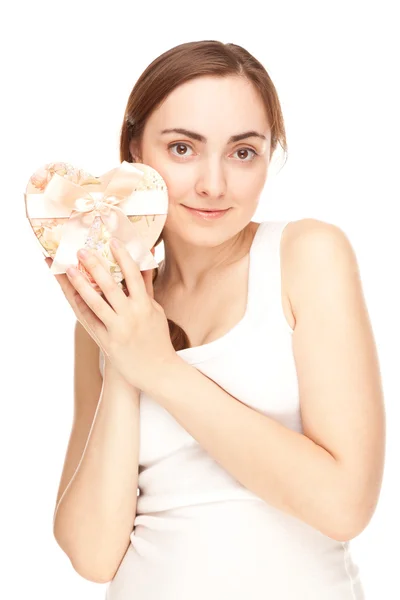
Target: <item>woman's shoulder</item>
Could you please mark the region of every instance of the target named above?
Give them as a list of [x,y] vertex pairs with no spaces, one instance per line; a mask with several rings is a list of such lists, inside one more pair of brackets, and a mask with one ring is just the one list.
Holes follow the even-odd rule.
[[281,254],[282,286],[290,306],[294,321],[296,317],[293,310],[298,298],[305,297],[304,287],[309,285],[308,273],[315,272],[316,261],[327,260],[332,260],[341,253],[346,253],[350,261],[354,258],[354,252],[348,238],[342,229],[334,224],[313,218],[304,218],[302,219],[288,222],[282,233],[281,244]]
[[294,240],[301,237],[312,235],[329,235],[333,232],[339,232],[344,235],[343,231],[336,225],[332,223],[314,218],[309,217],[287,222],[287,226],[285,228],[284,233],[287,238]]
[[[341,228],[334,224],[313,218],[304,218],[302,219],[288,222],[283,231],[281,243],[281,254],[288,267],[294,268],[300,266],[295,264],[299,252],[316,251],[331,246],[333,250],[340,247],[351,249],[348,237]],[[318,258],[318,254],[314,255]]]

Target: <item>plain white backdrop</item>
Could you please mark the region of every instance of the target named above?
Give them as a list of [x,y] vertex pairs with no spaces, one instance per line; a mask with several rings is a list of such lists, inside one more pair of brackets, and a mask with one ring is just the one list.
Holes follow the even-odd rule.
[[[62,3],[38,0],[32,3],[15,1],[1,11],[1,162],[2,166],[1,383],[0,457],[1,463],[1,596],[10,600],[26,598],[103,600],[106,586],[80,578],[52,536],[52,523],[55,501],[72,423],[73,407],[73,332],[75,316],[45,263],[26,219],[23,194],[31,173],[47,162],[66,161],[99,175],[119,164],[118,136],[128,95],[141,72],[161,53],[182,42],[210,39],[241,44],[264,64],[278,91],[286,126],[289,154],[285,167],[271,171],[254,221],[313,217],[336,224],[346,232],[355,250],[378,349],[384,386],[387,421],[387,449],[384,481],[378,508],[368,528],[351,543],[353,556],[359,565],[368,600],[400,597],[398,579],[398,539],[400,535],[398,465],[400,455],[399,410],[399,237],[398,233],[400,104],[398,58],[400,51],[395,2],[342,1],[208,2],[137,3],[118,0],[103,5],[82,0]],[[158,246],[156,259],[163,258]]]

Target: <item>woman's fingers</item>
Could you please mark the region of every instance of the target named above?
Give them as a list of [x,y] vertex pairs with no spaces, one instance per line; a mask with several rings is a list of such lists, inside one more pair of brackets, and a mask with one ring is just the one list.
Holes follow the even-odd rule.
[[[100,293],[93,289],[84,275],[75,268],[72,273],[68,268],[67,270],[67,274],[73,286],[77,291],[83,300],[109,331],[112,327],[116,318],[116,314],[112,307],[101,297]],[[103,289],[103,285],[99,287]]]
[[126,286],[128,291],[129,297],[134,299],[138,303],[147,301],[147,292],[144,279],[140,270],[128,251],[122,243],[118,243],[118,247],[114,247],[111,243],[113,253],[121,269],[124,276]]
[[[69,280],[66,274],[57,274],[53,276],[58,282],[64,294],[71,305],[74,311],[80,310],[79,305],[79,299],[78,301],[79,294]],[[53,261],[51,258],[46,258],[45,261],[49,268],[50,268]]]
[[[93,312],[80,295],[68,278],[66,274],[56,274],[54,276],[58,282],[67,300],[71,306],[77,318],[94,340],[98,343],[98,335],[102,327],[104,330],[104,325],[100,320]],[[48,267],[50,268],[53,261],[51,258],[46,258],[45,261]]]
[[105,297],[107,301],[104,300],[97,291],[93,290],[92,286],[85,280],[84,276],[80,276],[73,278],[73,284],[76,286],[82,297],[107,327],[111,326],[113,320],[116,314],[122,314],[126,307],[126,297],[121,288],[117,285],[107,267],[102,261],[100,256],[94,251],[88,249],[88,254],[84,257],[78,253],[79,259]]
[[146,291],[149,296],[154,299],[153,278],[153,273],[154,269],[148,269],[150,270],[143,271],[141,272],[145,285]]

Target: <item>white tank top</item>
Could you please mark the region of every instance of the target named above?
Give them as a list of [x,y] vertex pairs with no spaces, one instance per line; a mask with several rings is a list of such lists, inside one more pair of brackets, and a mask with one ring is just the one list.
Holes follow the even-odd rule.
[[[269,505],[247,489],[218,464],[170,414],[150,397],[141,392],[140,403],[140,442],[137,513],[129,547],[114,578],[107,586],[106,600],[259,600],[360,600],[365,598],[359,575],[359,569],[350,556],[349,542],[335,541],[301,521]],[[224,336],[207,344],[178,351],[178,355],[217,383],[235,398],[293,430],[303,433],[300,411],[298,384],[292,348],[292,331],[284,315],[281,298],[280,244],[282,233],[288,221],[270,222],[260,223],[250,250],[247,308],[244,317]],[[101,352],[100,363],[102,372],[103,357]]]

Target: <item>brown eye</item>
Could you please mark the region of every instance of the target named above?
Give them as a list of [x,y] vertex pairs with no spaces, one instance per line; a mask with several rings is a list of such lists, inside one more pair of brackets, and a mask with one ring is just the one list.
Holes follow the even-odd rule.
[[[241,162],[250,162],[257,156],[257,152],[254,150],[250,148],[243,148],[238,150],[234,153],[238,153],[240,158]],[[252,154],[249,159],[247,159],[249,155],[249,151]]]
[[187,156],[187,152],[186,150],[191,147],[187,144],[181,143],[174,143],[176,144],[172,144],[168,147],[169,149],[176,148],[177,152],[177,154],[173,153],[175,156]]

